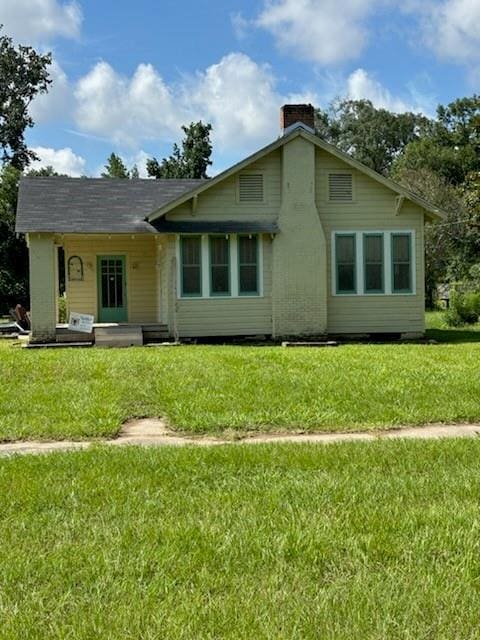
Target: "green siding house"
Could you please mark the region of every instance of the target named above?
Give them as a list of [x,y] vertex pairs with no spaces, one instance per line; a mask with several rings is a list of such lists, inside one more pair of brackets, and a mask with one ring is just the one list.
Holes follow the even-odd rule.
[[272,337],[375,334],[384,333],[414,336],[424,333],[424,223],[443,218],[444,214],[432,205],[356,161],[314,135],[312,105],[286,105],[281,109],[282,135],[274,142],[210,180],[131,180],[51,178],[23,178],[20,188],[16,231],[26,235],[30,254],[31,340],[41,342],[58,340],[58,249],[64,248],[67,310],[94,316],[96,328],[129,325],[176,338],[189,337],[267,335]]

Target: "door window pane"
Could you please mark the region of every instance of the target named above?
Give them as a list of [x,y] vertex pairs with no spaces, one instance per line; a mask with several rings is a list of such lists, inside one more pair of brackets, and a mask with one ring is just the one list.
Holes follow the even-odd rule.
[[229,295],[230,291],[230,279],[229,256],[229,238],[224,236],[210,237],[210,258],[211,280],[211,295]]
[[123,261],[118,259],[102,258],[100,262],[101,278],[101,303],[103,308],[123,308],[124,288]]
[[336,275],[337,293],[356,293],[356,270],[355,266],[356,248],[356,239],[354,234],[345,235],[335,235],[336,271]]
[[383,293],[384,289],[384,269],[383,246],[383,234],[364,234],[364,265],[365,287],[365,292],[376,293]]
[[411,253],[411,235],[406,233],[404,234],[392,234],[392,291],[396,293],[407,293],[412,291],[412,276]]
[[183,296],[201,296],[201,240],[200,236],[186,236],[181,238],[181,265],[182,285],[181,290]]
[[239,294],[258,294],[259,290],[258,283],[258,236],[238,236],[239,267]]

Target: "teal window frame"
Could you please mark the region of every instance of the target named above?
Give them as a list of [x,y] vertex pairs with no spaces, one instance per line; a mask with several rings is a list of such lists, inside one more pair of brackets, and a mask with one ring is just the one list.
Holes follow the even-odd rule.
[[[413,294],[413,287],[413,237],[411,232],[393,232],[390,239],[391,261],[391,288],[392,294]],[[409,275],[410,287],[407,289],[395,289],[395,264],[406,264],[406,261],[399,261],[394,259],[394,239],[397,237],[408,237],[408,246],[409,258],[408,262],[409,268]]]
[[[231,293],[232,285],[231,281],[232,277],[231,268],[231,236],[223,234],[217,234],[213,235],[209,235],[208,238],[209,262],[209,282],[210,292],[209,290],[210,297],[231,297]],[[212,241],[219,238],[226,239],[227,241],[227,259],[226,264],[228,271],[228,292],[213,292],[213,271],[212,267],[214,266],[212,262]]]
[[[238,296],[256,296],[260,295],[260,240],[258,234],[237,234],[237,239],[238,272]],[[256,242],[256,260],[255,264],[256,270],[256,291],[241,291],[241,266],[253,266],[253,263],[242,263],[240,257],[240,238],[255,238]]]
[[[357,240],[356,233],[335,233],[335,291],[336,295],[357,295]],[[338,257],[338,239],[343,237],[353,238],[353,263],[346,263],[344,262],[340,263]],[[353,264],[353,274],[354,288],[351,290],[340,290],[339,285],[339,267],[342,264]]]
[[[385,247],[384,249],[385,240],[383,232],[367,232],[363,234],[363,291],[365,295],[374,294],[385,294]],[[381,265],[382,288],[378,289],[367,289],[367,254],[366,248],[367,240],[369,237],[381,238],[381,263],[375,262],[369,262],[368,264]]]
[[[203,280],[202,269],[202,239],[201,235],[184,235],[180,237],[180,263],[181,297],[186,298],[199,298],[203,296],[202,284]],[[200,257],[199,262],[199,271],[200,289],[198,293],[185,293],[184,290],[184,250],[183,241],[186,239],[197,239],[199,242],[199,247],[200,249],[199,253]],[[187,266],[193,266],[192,264]]]

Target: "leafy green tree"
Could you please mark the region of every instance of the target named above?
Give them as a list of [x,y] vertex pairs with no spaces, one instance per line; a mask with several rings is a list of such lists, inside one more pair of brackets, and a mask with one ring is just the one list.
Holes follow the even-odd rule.
[[130,178],[133,179],[137,179],[140,177],[138,168],[136,164],[132,167],[132,168],[130,172]]
[[437,109],[437,116],[436,120],[423,137],[409,143],[404,152],[395,163],[393,169],[394,176],[404,170],[414,170],[427,169],[443,177],[449,182],[455,185],[461,185],[465,180],[468,174],[480,170],[480,96],[475,96],[458,99],[446,106],[440,105]]
[[130,176],[129,172],[124,162],[119,156],[112,152],[107,161],[105,168],[105,172],[101,174],[103,178],[113,178],[128,179]]
[[56,177],[54,176],[68,177],[68,174],[61,174],[55,171],[51,165],[37,169],[31,169],[25,174],[29,177]]
[[19,302],[26,304],[28,297],[28,260],[26,244],[24,240],[15,236],[15,220],[18,192],[18,185],[21,175],[21,171],[11,165],[4,165],[0,172],[0,311],[5,312],[9,307]]
[[384,109],[378,109],[368,100],[341,100],[331,104],[327,110],[316,110],[316,129],[317,135],[348,153],[367,166],[384,175],[388,175],[393,162],[402,152],[407,145],[413,141],[418,140],[422,133],[430,127],[430,121],[422,115],[411,113],[396,114]]
[[24,136],[24,131],[35,123],[29,113],[29,107],[35,96],[47,92],[50,82],[47,68],[51,63],[51,54],[40,55],[31,47],[21,45],[15,48],[11,39],[5,35],[0,35],[0,145],[3,163],[9,163],[17,169],[23,169],[36,157],[35,153],[27,147]]
[[200,121],[187,126],[181,126],[185,135],[180,147],[174,143],[172,155],[168,158],[164,158],[160,163],[155,157],[147,161],[147,172],[149,176],[157,178],[207,178],[207,172],[208,168],[212,163],[210,159],[212,151],[212,146],[210,138],[210,133],[212,129],[211,124],[205,124]]

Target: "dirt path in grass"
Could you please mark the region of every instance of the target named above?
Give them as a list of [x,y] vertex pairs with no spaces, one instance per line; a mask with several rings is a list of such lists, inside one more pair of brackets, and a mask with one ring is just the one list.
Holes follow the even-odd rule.
[[138,445],[145,446],[183,446],[188,445],[205,446],[235,444],[296,443],[313,443],[326,444],[339,442],[389,440],[394,439],[435,439],[444,438],[475,437],[480,435],[480,424],[454,424],[450,425],[434,424],[417,427],[401,427],[394,429],[365,432],[335,433],[274,433],[254,434],[234,439],[204,436],[184,436],[171,431],[161,419],[142,419],[130,421],[124,425],[118,437],[110,440],[80,441],[25,441],[0,444],[0,455],[28,454],[81,449],[85,449],[95,444],[104,444],[112,446]]

